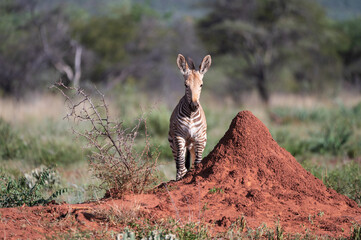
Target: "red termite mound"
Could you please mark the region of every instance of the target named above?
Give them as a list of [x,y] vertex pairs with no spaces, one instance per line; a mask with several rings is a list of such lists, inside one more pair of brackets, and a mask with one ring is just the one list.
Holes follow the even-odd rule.
[[277,220],[289,232],[303,232],[307,229],[318,234],[328,234],[336,236],[352,224],[361,220],[361,210],[355,202],[331,189],[327,188],[322,182],[304,169],[291,154],[281,147],[277,143],[272,137],[266,126],[249,111],[241,111],[233,120],[228,130],[210,154],[204,158],[201,165],[195,170],[187,174],[181,182],[170,184],[179,187],[170,193],[178,210],[178,214],[182,215],[182,208],[186,217],[191,205],[196,212],[196,204],[207,204],[207,210],[202,215],[207,221],[215,223],[222,227],[226,227],[239,216],[244,215],[251,227],[256,227],[264,223],[272,226]]
[[216,181],[227,184],[230,187],[241,188],[247,191],[260,192],[259,195],[264,195],[263,199],[267,202],[266,197],[274,197],[280,200],[289,200],[317,202],[331,204],[335,201],[343,201],[351,207],[356,207],[356,203],[332,190],[326,188],[322,181],[315,177],[303,168],[291,154],[277,144],[264,124],[249,111],[244,111],[239,113],[233,120],[228,130],[213,150],[202,162],[202,169],[193,176],[200,176],[207,181]]

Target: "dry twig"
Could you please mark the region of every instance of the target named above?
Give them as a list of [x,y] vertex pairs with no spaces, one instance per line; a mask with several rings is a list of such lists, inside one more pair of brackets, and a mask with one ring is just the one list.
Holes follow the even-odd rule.
[[[58,83],[52,87],[56,88],[64,97],[70,112],[64,117],[77,123],[82,122],[87,122],[86,129],[76,128],[72,128],[73,132],[77,135],[87,140],[88,146],[92,151],[90,158],[90,168],[94,175],[102,181],[102,185],[110,189],[109,195],[118,197],[129,191],[136,193],[140,193],[155,182],[156,178],[156,161],[159,155],[152,154],[146,124],[146,118],[140,117],[133,128],[125,128],[122,122],[112,121],[110,115],[109,108],[106,102],[105,97],[98,89],[97,93],[100,99],[99,102],[95,102],[83,89],[78,88],[68,87],[61,83]],[[144,133],[145,147],[141,150],[137,152],[134,148],[141,126],[144,126]],[[75,92],[76,96],[70,97],[70,92]]]

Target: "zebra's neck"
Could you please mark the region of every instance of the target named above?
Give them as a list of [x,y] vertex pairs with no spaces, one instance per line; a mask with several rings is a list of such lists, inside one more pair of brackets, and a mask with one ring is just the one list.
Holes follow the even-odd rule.
[[180,104],[180,110],[186,117],[191,118],[195,117],[199,115],[200,108],[199,107],[196,111],[192,112],[190,106],[189,102],[187,101],[187,97],[185,94],[184,97],[181,99]]

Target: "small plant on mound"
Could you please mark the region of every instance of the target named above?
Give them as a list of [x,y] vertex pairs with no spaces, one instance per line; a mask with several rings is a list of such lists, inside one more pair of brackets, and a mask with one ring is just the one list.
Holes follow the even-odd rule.
[[[5,175],[1,170],[0,173],[0,207],[13,207],[20,206],[24,205],[31,206],[42,204],[46,204],[50,202],[67,191],[67,189],[61,189],[54,191],[56,183],[56,173],[54,170],[47,168],[43,168],[39,169],[36,169],[31,173],[17,179],[15,179]],[[52,191],[49,197],[44,197],[44,193],[47,191]]]
[[214,194],[217,193],[221,194],[224,193],[224,190],[221,188],[214,187],[210,189],[209,192],[210,193]]
[[361,225],[359,224],[354,224],[354,225],[351,229],[351,234],[350,239],[355,240],[361,240]]
[[[81,89],[77,88],[69,88],[60,83],[58,85],[54,85],[63,95],[70,111],[66,118],[75,122],[85,122],[84,126],[78,126],[77,130],[73,128],[73,132],[78,136],[83,138],[88,141],[88,146],[91,150],[90,159],[90,169],[96,177],[101,180],[101,187],[108,189],[106,197],[121,197],[125,192],[141,193],[155,183],[157,179],[156,168],[156,161],[159,155],[158,153],[152,153],[146,126],[146,118],[139,118],[133,127],[125,127],[121,121],[115,121],[111,119],[109,109],[103,94],[97,91],[99,101],[95,101]],[[146,145],[140,149],[137,146],[137,140],[142,136]],[[141,126],[144,130],[144,135],[140,133]],[[68,95],[75,94],[72,96]]]

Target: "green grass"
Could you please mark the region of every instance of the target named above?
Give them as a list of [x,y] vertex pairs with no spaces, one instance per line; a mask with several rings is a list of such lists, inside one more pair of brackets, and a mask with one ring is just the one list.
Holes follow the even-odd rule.
[[[276,108],[273,111],[280,119],[284,128],[276,125],[271,131],[276,141],[293,155],[303,158],[312,155],[320,155],[355,158],[361,156],[361,136],[360,132],[361,128],[359,120],[361,116],[361,105],[357,104],[356,106],[347,108],[342,105],[329,109],[324,108],[307,110],[305,109],[298,109]],[[291,130],[289,129],[296,128],[303,130],[303,133]]]
[[34,166],[45,165],[50,166],[58,164],[68,164],[86,160],[84,159],[87,152],[83,150],[83,145],[79,141],[75,140],[65,123],[50,121],[52,120],[43,120],[34,124],[31,122],[25,125],[14,125],[0,118],[0,161],[22,160],[23,161]]
[[330,169],[326,168],[328,167],[315,165],[315,164],[308,161],[304,161],[302,165],[315,176],[323,181],[326,186],[335,190],[339,193],[345,195],[351,199],[355,200],[361,206],[361,168],[359,163],[353,161],[345,164],[333,166],[334,167]]

